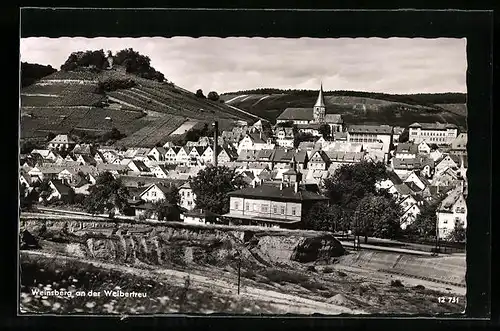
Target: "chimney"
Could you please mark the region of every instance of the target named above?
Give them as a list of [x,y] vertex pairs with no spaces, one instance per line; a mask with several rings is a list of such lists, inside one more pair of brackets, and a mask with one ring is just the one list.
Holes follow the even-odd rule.
[[298,193],[299,183],[300,182],[295,182],[294,185],[294,192],[297,193]]
[[218,121],[214,121],[213,125],[214,127],[214,133],[213,152],[213,164],[216,168],[218,164]]

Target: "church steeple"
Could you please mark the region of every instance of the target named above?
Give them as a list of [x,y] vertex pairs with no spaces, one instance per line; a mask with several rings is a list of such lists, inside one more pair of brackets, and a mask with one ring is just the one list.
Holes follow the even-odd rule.
[[318,122],[319,123],[324,122],[325,115],[326,111],[326,108],[324,100],[323,93],[322,83],[321,83],[318,97],[313,109],[313,114],[314,122]]
[[321,82],[319,94],[316,102],[314,106],[315,107],[325,107],[324,97],[323,96],[323,91],[322,84]]

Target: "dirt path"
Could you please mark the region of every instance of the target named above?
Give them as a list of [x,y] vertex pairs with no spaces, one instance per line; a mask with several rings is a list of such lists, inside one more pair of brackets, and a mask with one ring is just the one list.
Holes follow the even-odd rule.
[[392,279],[397,279],[402,280],[403,284],[411,286],[422,285],[429,289],[435,290],[440,292],[461,295],[465,296],[466,292],[466,288],[446,284],[442,284],[434,282],[403,276],[398,275],[394,275],[374,270],[370,270],[356,267],[347,266],[336,264],[333,268],[340,270],[366,278],[372,281],[377,281],[387,284]]
[[[154,273],[164,282],[182,286],[184,283],[184,278],[189,276],[193,287],[199,290],[207,289],[232,296],[237,296],[237,285],[214,277],[209,277],[197,274],[162,268],[150,270],[145,270],[133,267],[66,256],[46,252],[34,251],[23,251],[23,253],[53,258],[81,261],[103,269],[118,270],[127,273],[133,274],[140,277],[151,277]],[[340,306],[316,301],[293,295],[247,286],[240,288],[240,295],[258,301],[270,303],[285,313],[304,314],[312,314],[316,313],[328,315],[332,315],[344,313],[349,314],[362,314],[367,312],[360,310],[355,310]]]

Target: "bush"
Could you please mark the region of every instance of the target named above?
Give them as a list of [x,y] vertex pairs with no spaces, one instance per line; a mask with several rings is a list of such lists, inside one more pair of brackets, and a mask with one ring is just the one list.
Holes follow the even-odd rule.
[[391,285],[393,287],[404,287],[404,286],[400,280],[398,279],[394,279],[396,280],[391,280],[390,286]]
[[105,92],[110,92],[115,91],[121,89],[127,89],[136,86],[136,82],[130,79],[107,79],[109,80],[102,81],[98,83],[98,88],[97,92],[101,94]]
[[425,290],[425,287],[422,285],[417,285],[413,287],[415,288],[413,289],[420,290]]
[[347,274],[341,271],[338,271],[338,275],[341,277],[346,277],[347,275]]
[[316,266],[308,266],[306,270],[310,272],[317,272],[316,268],[314,267]]
[[284,271],[276,269],[266,270],[265,274],[268,279],[273,282],[281,284],[288,283],[301,284],[307,282],[308,278],[309,277],[299,274],[291,273]]
[[330,267],[326,267],[323,269],[323,273],[327,274],[332,273],[333,273],[333,269]]

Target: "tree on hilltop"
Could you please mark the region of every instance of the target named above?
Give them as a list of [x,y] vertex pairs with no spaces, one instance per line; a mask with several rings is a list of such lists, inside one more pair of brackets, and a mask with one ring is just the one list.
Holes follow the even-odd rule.
[[162,82],[166,79],[163,74],[155,70],[150,64],[151,60],[148,56],[142,55],[131,48],[127,49],[121,50],[115,54],[114,58],[114,64],[119,65],[125,66],[127,73],[135,74],[143,78],[154,80]]
[[219,100],[219,96],[217,92],[213,91],[212,91],[208,93],[207,98],[212,101],[217,101]]
[[101,70],[106,68],[108,64],[104,51],[102,50],[90,51],[80,51],[71,53],[65,63],[61,66],[61,70],[66,71],[71,71],[76,70],[80,68],[85,68],[89,69],[92,68],[96,70]]
[[201,89],[198,89],[196,92],[195,96],[199,98],[206,98]]

